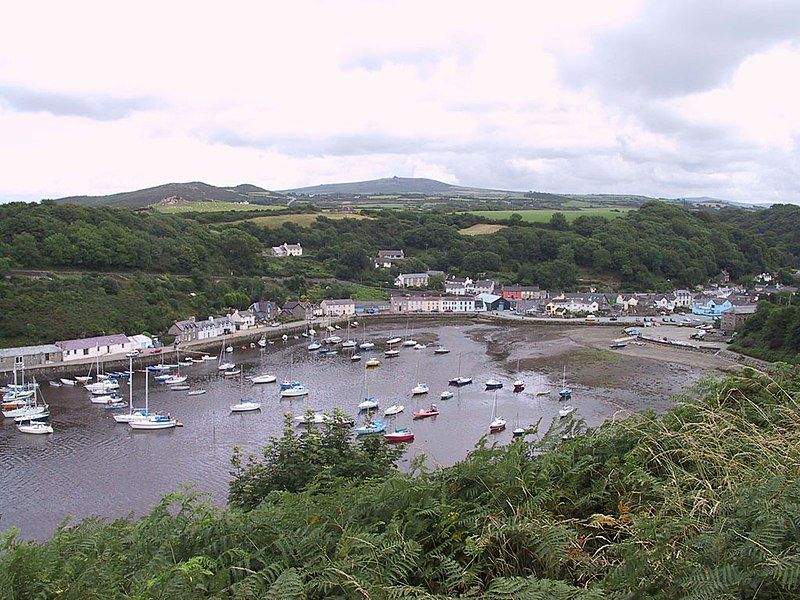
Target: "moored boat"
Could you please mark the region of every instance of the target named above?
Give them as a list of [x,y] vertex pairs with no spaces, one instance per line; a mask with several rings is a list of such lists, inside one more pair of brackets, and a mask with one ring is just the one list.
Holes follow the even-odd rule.
[[571,405],[567,405],[562,407],[559,411],[559,415],[562,419],[566,417],[575,411],[575,408]]
[[128,422],[129,427],[135,430],[158,430],[174,428],[178,425],[177,421],[169,415],[151,415],[142,419],[133,420]]
[[196,396],[201,395],[206,393],[206,389],[199,389],[197,390],[192,390],[188,391],[187,395],[190,396]]
[[439,411],[436,404],[431,404],[429,408],[423,409],[418,410],[413,413],[413,419],[417,420],[425,418],[432,417],[439,415]]
[[503,383],[496,379],[492,378],[485,381],[485,390],[494,390],[503,388]]
[[405,428],[396,428],[393,432],[384,434],[384,439],[389,443],[410,443],[414,441],[414,435],[409,429]]
[[440,346],[439,346],[434,350],[434,354],[436,354],[440,355],[449,353],[450,351],[448,348]]
[[445,400],[450,399],[454,397],[454,393],[452,391],[446,390],[441,392],[440,397],[441,400]]
[[264,374],[250,377],[251,383],[256,384],[265,384],[272,383],[276,382],[277,378],[275,375]]
[[261,403],[256,401],[251,398],[242,398],[239,403],[230,406],[230,412],[247,412],[259,410],[261,409]]
[[28,422],[17,423],[17,428],[20,432],[30,434],[53,434],[53,428],[50,424],[38,421],[28,421]]
[[280,393],[280,398],[289,398],[300,397],[309,395],[309,389],[302,385],[300,385],[284,389]]
[[367,368],[371,368],[380,367],[381,363],[378,359],[372,358],[374,359],[370,359],[365,362],[365,367]]
[[398,414],[404,410],[404,406],[402,405],[396,405],[396,404],[387,408],[384,412],[385,416],[390,416]]

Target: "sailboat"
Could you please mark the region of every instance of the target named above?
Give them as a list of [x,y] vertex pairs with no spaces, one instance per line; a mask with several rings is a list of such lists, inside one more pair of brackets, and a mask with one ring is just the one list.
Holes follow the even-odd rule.
[[347,338],[342,344],[342,349],[354,349],[357,347],[357,343],[355,339],[351,339],[351,329],[350,320],[348,316],[347,333]]
[[247,412],[259,410],[261,409],[261,403],[252,398],[241,398],[240,402],[236,404],[230,406],[230,412]]
[[223,360],[224,354],[226,350],[225,346],[225,342],[223,338],[222,346],[219,354],[218,361],[218,371],[229,371],[235,369],[235,363]]
[[493,404],[492,416],[492,420],[489,426],[490,433],[493,433],[503,431],[506,427],[506,421],[502,418],[497,415],[497,392],[495,389],[495,394]]
[[176,385],[181,384],[187,380],[187,377],[182,375],[180,371],[180,367],[181,363],[180,358],[180,350],[176,349],[177,357],[176,355],[178,365],[179,365],[176,373],[167,378],[164,383],[168,385]]
[[413,326],[411,329],[411,336],[409,336],[408,331],[408,321],[407,319],[406,330],[406,340],[401,344],[405,347],[413,347],[417,345],[417,341],[413,339]]
[[53,427],[47,423],[39,421],[28,421],[17,424],[17,428],[21,433],[36,434],[53,434]]
[[[513,392],[518,393],[523,391],[525,387],[525,382],[519,378],[513,382]],[[519,375],[520,365],[520,360],[518,358],[517,364],[517,368],[516,370]]]
[[400,337],[390,337],[386,342],[387,346],[391,347],[392,346],[402,341]]
[[[383,413],[387,416],[392,416],[398,414],[404,410],[404,405],[399,405],[395,404],[387,408]],[[377,402],[376,405],[377,408]]]
[[363,340],[361,344],[359,346],[360,349],[365,350],[370,350],[374,348],[375,344],[371,342],[368,342],[366,338],[366,322],[364,325],[364,331]]
[[380,433],[384,432],[386,428],[385,422],[377,419],[373,419],[368,416],[363,425],[354,429],[354,433],[358,436]]
[[459,354],[457,376],[449,380],[449,385],[453,385],[459,387],[465,385],[471,384],[473,380],[471,377],[467,377],[461,376],[461,356],[463,355]]
[[[113,416],[114,420],[118,423],[128,423],[134,420],[148,418],[149,412],[147,408],[135,408],[133,405],[133,382],[132,357],[129,363],[129,368],[130,376],[128,381],[129,387],[129,409],[127,414],[117,414]],[[149,378],[149,371],[145,370],[145,392],[146,404],[148,404],[149,396],[149,388],[148,384]]]
[[559,411],[559,417],[564,418],[571,414],[571,413],[575,411],[575,408],[571,405],[564,405]]
[[550,390],[548,389],[544,389],[542,386],[542,377],[540,377],[536,392],[535,393],[536,396],[545,396],[550,394]]
[[365,367],[364,372],[364,396],[362,400],[358,405],[359,411],[369,411],[377,409],[379,405],[378,401],[371,395],[370,397],[368,383],[367,370]]
[[504,386],[502,382],[493,378],[489,378],[485,383],[485,390],[495,390],[500,389]]
[[[149,395],[148,374],[145,372],[145,407],[143,415],[137,418],[129,418],[129,420],[121,422],[127,422],[132,429],[145,431],[154,430],[168,429],[176,427],[178,424],[177,420],[173,418],[169,414],[163,415],[156,413],[150,413],[149,408]],[[134,414],[132,410],[130,414]]]
[[38,421],[47,419],[50,415],[49,407],[42,396],[42,404],[38,404],[38,399],[41,392],[37,386],[34,377],[33,384],[34,393],[33,398],[33,404],[27,404],[20,408],[9,411],[3,411],[4,417],[11,418],[18,424],[28,421]]
[[515,427],[512,431],[512,436],[516,438],[524,435],[526,430],[520,426],[519,417],[519,413],[517,410],[515,421]]
[[281,383],[279,397],[282,398],[289,398],[305,396],[309,394],[309,390],[298,381],[292,380],[293,366],[293,359],[294,355],[293,352],[290,356],[290,367],[289,378]]
[[412,396],[427,394],[429,391],[429,386],[425,383],[420,383],[418,375],[419,375],[419,360],[418,358],[415,373],[415,379],[419,382],[412,389]]
[[265,384],[272,383],[276,382],[277,378],[275,375],[264,374],[260,375],[253,376],[249,378],[252,384]]
[[562,388],[559,392],[559,397],[562,399],[566,399],[571,398],[572,391],[571,388],[567,387],[566,382],[566,366],[564,366],[563,376],[562,381]]

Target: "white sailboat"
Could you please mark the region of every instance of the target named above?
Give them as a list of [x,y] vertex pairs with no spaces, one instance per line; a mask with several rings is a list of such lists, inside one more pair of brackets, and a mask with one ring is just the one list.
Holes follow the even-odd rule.
[[[148,417],[149,413],[148,408],[135,408],[133,405],[133,382],[132,357],[129,362],[129,408],[128,413],[122,414],[115,414],[113,417],[116,423],[128,423],[135,420],[140,420]],[[149,371],[145,369],[145,402],[147,407],[149,403]]]
[[495,394],[493,404],[492,416],[492,420],[489,426],[489,430],[493,433],[503,431],[506,427],[506,420],[502,418],[497,415],[497,392],[495,389]]
[[251,398],[242,398],[239,403],[230,406],[230,412],[249,412],[259,410],[261,409],[261,403]]
[[[230,371],[235,369],[235,363],[223,360],[225,352],[227,351],[225,344],[225,340],[223,338],[222,346],[219,354],[218,361],[218,371]],[[232,346],[230,351],[232,353]]]
[[129,420],[128,424],[131,429],[142,431],[149,431],[175,428],[178,424],[177,420],[171,417],[170,415],[150,414],[149,409],[149,387],[147,383],[148,379],[146,374],[145,415],[141,418]]
[[417,345],[417,341],[413,339],[413,325],[411,329],[411,334],[409,337],[408,328],[408,321],[407,319],[406,332],[406,339],[404,340],[402,345],[405,347],[413,347]]
[[359,346],[360,349],[365,350],[370,350],[374,348],[375,344],[371,342],[368,342],[366,338],[366,323],[364,323],[364,329],[363,340],[361,344]]
[[417,361],[415,372],[415,379],[417,380],[417,384],[412,388],[412,396],[428,394],[429,390],[429,386],[425,383],[419,382],[419,358]]
[[461,375],[461,362],[462,354],[459,354],[458,363],[457,376],[449,380],[449,385],[460,386],[471,384],[473,380],[471,377],[466,377]]
[[50,424],[39,421],[29,421],[17,424],[17,428],[20,432],[30,434],[52,434],[54,430]]
[[253,376],[249,378],[252,384],[265,384],[272,383],[276,382],[277,378],[275,375],[264,374],[260,375]]
[[562,381],[562,388],[559,392],[559,397],[562,399],[567,399],[571,398],[572,391],[571,388],[567,387],[566,382],[566,366],[564,366],[563,376]]

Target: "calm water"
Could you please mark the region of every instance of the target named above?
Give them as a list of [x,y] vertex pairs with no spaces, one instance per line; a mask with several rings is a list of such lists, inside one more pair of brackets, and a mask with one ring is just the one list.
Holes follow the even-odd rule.
[[[182,369],[193,389],[206,388],[207,394],[191,397],[151,382],[150,408],[173,414],[186,425],[179,429],[139,433],[113,421],[111,412],[90,403],[84,388],[41,386],[52,411],[53,436],[39,436],[19,434],[10,418],[0,421],[0,515],[0,530],[16,525],[24,537],[46,538],[67,515],[83,517],[95,514],[113,516],[144,513],[163,493],[177,489],[183,483],[194,482],[220,504],[225,502],[232,446],[258,453],[269,436],[281,433],[284,412],[302,413],[306,408],[325,410],[340,407],[353,414],[364,393],[364,361],[354,364],[346,356],[324,357],[306,351],[307,339],[269,346],[266,350],[236,348],[231,360],[244,366],[244,374],[271,373],[280,381],[292,375],[311,389],[309,398],[279,401],[277,384],[257,385],[222,379],[214,361]],[[498,412],[508,420],[508,430],[491,438],[506,444],[518,414],[522,426],[542,419],[545,424],[558,414],[557,381],[550,397],[535,397],[537,373],[522,373],[529,386],[523,394],[512,394],[511,382],[517,377],[487,355],[486,344],[472,339],[470,333],[495,331],[494,326],[456,325],[419,329],[413,337],[430,345],[425,351],[402,347],[400,357],[386,360],[378,349],[368,354],[380,358],[382,367],[368,371],[370,394],[378,398],[383,409],[394,403],[403,403],[407,410],[388,422],[390,426],[411,426],[416,438],[405,458],[424,452],[430,465],[449,465],[461,459],[488,430],[494,394],[484,390],[483,382],[493,376],[505,382],[505,388],[498,392]],[[576,389],[572,403],[589,423],[596,423],[616,410],[597,391]],[[474,377],[475,384],[461,388],[451,400],[441,401],[437,398],[457,372],[459,354],[462,374]],[[229,406],[245,395],[262,400],[261,412],[230,415]],[[438,418],[412,422],[412,411],[433,401],[437,403],[442,414]],[[420,381],[430,384],[430,395],[411,398],[418,368]],[[376,328],[368,333],[371,340],[379,343],[389,338],[390,330]],[[136,374],[134,396],[143,396],[143,375]],[[453,350],[449,355],[433,355],[436,342]],[[120,390],[127,397],[127,386]]]

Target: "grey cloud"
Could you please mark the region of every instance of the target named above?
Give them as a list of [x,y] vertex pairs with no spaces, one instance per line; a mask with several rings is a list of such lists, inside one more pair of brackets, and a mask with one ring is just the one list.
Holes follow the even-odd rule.
[[153,98],[143,96],[122,98],[98,95],[83,95],[48,92],[12,85],[0,85],[0,105],[4,105],[15,111],[24,112],[45,112],[60,116],[78,116],[100,121],[109,121],[123,118],[136,111],[148,110],[160,107],[160,102]]
[[648,2],[641,17],[619,29],[601,35],[594,39],[594,47],[587,58],[562,65],[561,74],[564,81],[574,87],[595,87],[611,95],[633,94],[653,98],[668,98],[711,89],[726,80],[745,57],[755,52],[769,48],[784,41],[795,41],[800,35],[800,4],[794,0],[759,1],[745,0],[734,2],[726,0],[671,0],[667,2]]

